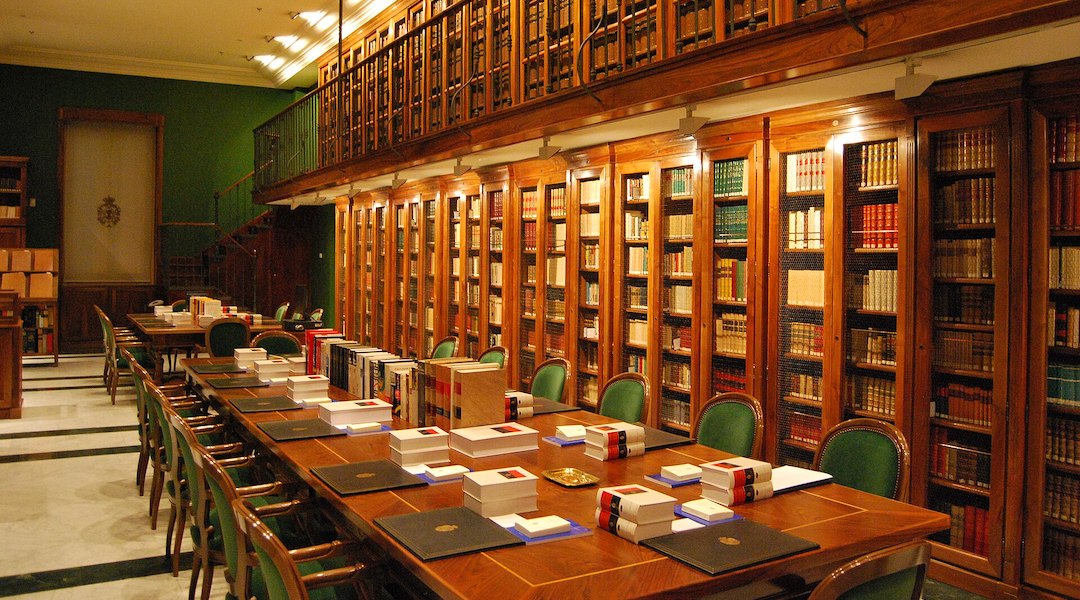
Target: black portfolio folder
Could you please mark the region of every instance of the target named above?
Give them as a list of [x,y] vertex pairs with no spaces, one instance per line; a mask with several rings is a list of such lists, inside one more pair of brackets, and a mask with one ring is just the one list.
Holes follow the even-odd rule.
[[581,410],[579,407],[569,405],[542,397],[534,396],[533,401],[533,414],[536,415],[548,413],[554,413]]
[[231,378],[225,377],[209,378],[205,379],[208,384],[217,389],[227,389],[251,387],[266,387],[270,383],[261,381],[258,377],[252,376],[246,376],[244,377],[237,377]]
[[645,447],[646,451],[674,447],[694,443],[695,440],[689,437],[665,431],[637,423],[643,427],[645,432]]
[[294,410],[300,409],[300,406],[286,396],[268,396],[264,397],[242,398],[230,399],[230,403],[241,413],[269,412],[275,411]]
[[522,540],[492,521],[464,507],[451,507],[437,510],[376,518],[374,522],[422,560],[427,561],[456,555],[524,544]]
[[731,571],[818,548],[818,544],[745,519],[739,519],[710,526],[644,540],[642,544],[712,575]]
[[310,471],[340,495],[346,495],[428,485],[421,478],[406,471],[388,458],[331,466],[315,467]]
[[237,373],[244,372],[244,369],[237,367],[235,363],[230,363],[226,364],[206,364],[192,365],[191,368],[195,373],[202,374],[214,374]]
[[258,423],[258,427],[275,441],[285,441],[345,435],[345,432],[320,419],[304,419],[300,420],[279,421]]

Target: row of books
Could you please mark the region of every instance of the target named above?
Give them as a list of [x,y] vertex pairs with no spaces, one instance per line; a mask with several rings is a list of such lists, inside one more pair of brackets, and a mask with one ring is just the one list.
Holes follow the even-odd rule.
[[489,284],[492,286],[503,286],[503,262],[491,262],[489,266]]
[[937,133],[932,137],[933,151],[932,167],[934,171],[959,171],[975,169],[992,169],[995,161],[994,127],[986,126]]
[[934,395],[931,401],[931,416],[955,422],[977,425],[988,427],[992,424],[993,404],[993,389],[956,382],[937,383],[934,388]]
[[548,202],[548,213],[549,217],[558,218],[565,217],[567,208],[566,197],[566,189],[563,185],[556,187],[551,187],[547,188]]
[[503,239],[503,230],[499,227],[492,226],[489,230],[489,244],[488,249],[491,251],[502,251],[504,242]]
[[744,243],[748,241],[748,207],[744,203],[734,205],[719,205],[714,208],[714,243]]
[[854,308],[871,311],[890,312],[897,312],[897,304],[898,272],[894,269],[869,269],[866,274],[853,273],[850,280],[851,286],[850,305]]
[[977,178],[964,179],[936,188],[933,206],[933,220],[936,225],[949,226],[968,224],[993,224],[995,220],[995,179],[991,177],[981,177]]
[[1054,171],[1050,172],[1049,189],[1048,225],[1051,230],[1062,231],[1068,231],[1080,228],[1080,170],[1073,170],[1065,171]]
[[939,330],[934,330],[934,365],[941,368],[989,372],[993,370],[994,348],[994,337],[992,333]]
[[600,265],[600,245],[596,243],[586,243],[581,246],[582,266],[585,269],[599,269]]
[[693,193],[693,167],[678,167],[680,168],[667,169],[662,172],[662,194],[667,197],[687,196]]
[[1050,145],[1049,152],[1049,159],[1052,164],[1080,162],[1080,116],[1073,114],[1051,120],[1049,124],[1048,140]]
[[465,257],[466,263],[466,272],[468,276],[478,278],[480,273],[480,257],[475,255],[470,255]]
[[643,241],[648,239],[649,230],[647,213],[639,212],[627,212],[625,215],[625,226],[624,231],[625,239],[631,241]]
[[745,369],[737,366],[715,365],[712,369],[712,387],[713,393],[720,393],[730,391],[745,391],[747,383]]
[[683,246],[678,251],[670,252],[665,252],[663,256],[663,272],[665,275],[688,276],[693,276],[693,250],[692,246]]
[[584,212],[579,215],[579,235],[583,237],[598,237],[600,234],[600,214],[593,212]]
[[1050,415],[1047,421],[1046,442],[1046,458],[1052,461],[1072,465],[1080,465],[1080,447],[1076,443],[1080,438],[1080,422],[1074,419]]
[[599,384],[598,379],[590,374],[581,373],[578,378],[578,399],[586,404],[593,405],[597,404],[599,395],[598,390]]
[[939,428],[931,428],[930,462],[930,475],[963,484],[986,489],[990,489],[990,478],[991,456],[989,452],[977,447],[949,440],[946,430]]
[[643,285],[627,285],[626,292],[627,290],[626,305],[632,308],[648,309],[648,287]]
[[1080,538],[1076,535],[1054,529],[1046,529],[1043,540],[1043,568],[1049,572],[1071,579],[1080,579]]
[[688,390],[692,387],[692,372],[689,364],[684,362],[668,360],[663,360],[661,364],[661,380],[664,385],[680,388]]
[[649,255],[648,248],[643,246],[631,246],[627,248],[627,273],[633,275],[647,275],[649,271],[648,269],[649,263]]
[[824,248],[823,235],[823,210],[816,207],[811,207],[806,210],[788,211],[787,249],[820,249]]
[[546,319],[556,319],[560,320],[565,318],[565,302],[563,299],[555,298],[548,298],[546,301]]
[[713,164],[713,192],[714,198],[721,198],[748,195],[748,173],[746,159],[733,159],[729,160],[718,161]]
[[522,237],[522,242],[523,248],[527,251],[535,251],[537,248],[537,224],[534,222],[524,222],[522,228],[523,232]]
[[504,214],[503,193],[500,189],[495,191],[489,192],[488,196],[489,200],[489,218],[496,219],[502,218]]
[[787,353],[798,355],[819,357],[824,355],[823,348],[823,325],[819,324],[793,321],[788,324],[789,334]]
[[935,321],[983,325],[994,325],[994,290],[993,286],[977,285],[936,284],[934,289],[933,308]]
[[691,414],[690,403],[682,398],[669,396],[661,398],[659,409],[660,413],[659,417],[661,422],[674,424],[689,428],[691,424],[692,415]]
[[825,150],[813,150],[788,154],[786,158],[786,182],[785,191],[792,192],[823,191],[825,186]]
[[870,329],[852,329],[849,333],[848,359],[856,363],[889,366],[896,366],[896,349],[897,337],[895,332]]
[[24,327],[22,331],[22,352],[25,354],[53,354],[55,349],[55,332],[28,327]]
[[715,351],[730,354],[745,355],[747,343],[747,317],[744,313],[726,312],[715,319],[715,347]]
[[470,305],[475,305],[479,304],[480,298],[480,288],[479,283],[470,280],[466,285],[466,302]]
[[602,180],[598,179],[590,179],[588,180],[583,180],[579,182],[579,203],[583,205],[599,205],[603,196]]
[[663,300],[665,309],[670,312],[685,315],[692,314],[695,298],[692,285],[670,285],[663,288]]
[[0,205],[0,219],[17,219],[21,217],[21,206],[17,205]]
[[742,259],[728,258],[721,258],[716,260],[715,270],[716,274],[716,299],[722,301],[744,302],[747,300],[746,279],[747,261]]
[[937,277],[956,278],[992,278],[994,274],[994,264],[995,242],[994,238],[979,238],[977,239],[940,239],[934,240],[933,275]]
[[822,400],[822,376],[805,373],[791,373],[789,377],[787,389],[787,395],[801,399],[819,402]]
[[598,282],[584,281],[582,289],[582,303],[587,305],[596,306],[600,304],[600,285]]
[[820,269],[802,270],[792,269],[787,271],[787,304],[792,306],[813,307],[824,307],[825,285],[824,270]]
[[469,224],[467,230],[466,229],[467,235],[466,247],[470,249],[478,249],[481,247],[480,224]]
[[694,220],[694,216],[691,212],[687,214],[667,214],[663,216],[664,236],[664,240],[681,240],[693,238]]
[[627,341],[631,344],[642,346],[648,345],[648,321],[639,319],[631,319],[626,322],[627,330]]
[[643,174],[638,176],[633,176],[625,178],[625,196],[626,200],[647,200],[649,192],[649,178],[648,174]]
[[894,380],[878,377],[859,375],[853,375],[847,379],[847,405],[851,409],[876,413],[888,417],[895,415],[896,403],[896,384]]
[[677,325],[665,323],[661,327],[661,340],[662,346],[666,349],[689,351],[693,350],[692,337],[692,328],[687,325]]
[[820,442],[822,431],[821,416],[800,410],[794,410],[787,415],[787,439],[808,444],[816,445]]
[[1071,476],[1048,473],[1046,478],[1043,514],[1051,518],[1071,523],[1080,523],[1080,479]]
[[523,190],[521,195],[522,211],[522,218],[529,219],[534,219],[537,217],[538,209],[538,192],[534,189],[529,190]]
[[864,144],[861,148],[860,157],[860,177],[859,186],[863,188],[870,187],[895,186],[899,182],[898,165],[898,140],[889,140]]
[[1080,290],[1080,246],[1052,246],[1049,251],[1048,275],[1049,279],[1049,288],[1054,289]]
[[503,320],[502,318],[503,312],[503,297],[493,294],[489,296],[488,307],[489,311],[488,318],[489,324],[494,325],[501,325]]
[[1047,321],[1048,333],[1048,346],[1080,349],[1080,306],[1070,305],[1050,301],[1048,309]]
[[20,191],[21,189],[20,178],[10,177],[0,177],[0,190],[5,192],[16,191]]
[[625,357],[625,369],[627,372],[646,373],[648,369],[648,364],[646,355],[632,352],[628,352]]
[[566,250],[566,223],[562,222],[552,223],[547,233],[548,240],[547,249],[550,251],[561,252]]
[[545,278],[548,285],[561,286],[566,286],[566,258],[561,256],[559,257],[548,257],[546,260],[546,274]]
[[21,314],[21,318],[24,327],[32,327],[42,329],[53,328],[55,325],[52,310],[46,306],[37,306],[31,305],[23,307]]
[[951,546],[985,556],[988,552],[988,527],[989,513],[987,509],[968,504],[956,504],[945,501],[937,501],[932,503],[932,509],[945,513],[950,516],[950,525],[949,530],[937,536]]
[[1047,388],[1048,402],[1061,406],[1080,407],[1080,366],[1073,364],[1065,364],[1057,362],[1052,362],[1048,365]]
[[853,248],[872,249],[898,249],[898,211],[899,205],[893,202],[885,204],[867,204],[852,210],[849,217],[850,237]]

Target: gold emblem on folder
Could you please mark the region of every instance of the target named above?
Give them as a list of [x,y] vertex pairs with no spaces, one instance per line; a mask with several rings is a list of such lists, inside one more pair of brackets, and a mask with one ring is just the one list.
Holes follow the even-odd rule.
[[355,477],[359,479],[363,479],[370,478],[375,476],[375,473],[371,472],[360,472],[355,475]]
[[737,538],[726,536],[722,536],[717,539],[722,544],[732,546],[740,545],[741,541]]
[[455,531],[459,526],[452,524],[446,524],[440,525],[435,527],[435,531],[442,533],[447,533]]

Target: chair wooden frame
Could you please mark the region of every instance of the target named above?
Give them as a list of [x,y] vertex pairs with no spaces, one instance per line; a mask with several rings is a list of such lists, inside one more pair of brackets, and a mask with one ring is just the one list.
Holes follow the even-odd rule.
[[453,342],[453,349],[450,356],[452,357],[457,356],[460,339],[456,336],[451,335],[443,338],[434,344],[432,348],[432,353],[442,344],[445,342]]
[[128,330],[119,330],[113,326],[112,321],[102,309],[95,304],[93,307],[102,327],[105,362],[103,373],[103,379],[109,391],[112,405],[116,403],[116,394],[121,373],[119,367],[120,349],[124,347],[142,347],[146,348],[146,344]]
[[908,476],[910,464],[910,450],[902,432],[892,424],[885,421],[869,418],[856,418],[844,421],[834,426],[823,435],[814,456],[812,466],[815,470],[819,469],[824,453],[836,437],[846,432],[854,430],[861,430],[875,432],[889,439],[895,445],[898,460],[896,481],[892,498],[904,502],[908,500]]
[[599,391],[597,403],[597,414],[601,413],[606,392],[615,383],[626,380],[630,380],[637,381],[642,384],[643,390],[643,396],[642,419],[646,419],[649,413],[650,383],[648,377],[642,373],[634,372],[624,372],[611,377],[603,386]]
[[536,375],[545,367],[554,364],[562,365],[564,376],[562,390],[562,397],[558,399],[550,399],[558,402],[563,403],[566,393],[566,384],[569,378],[571,368],[571,364],[567,359],[560,357],[553,357],[545,360],[535,367],[530,378],[530,385],[535,379]]
[[225,317],[216,319],[207,325],[204,340],[205,345],[203,349],[206,352],[212,357],[216,356],[213,352],[211,341],[211,337],[214,329],[219,326],[226,324],[237,324],[242,325],[245,331],[245,339],[241,346],[245,347],[249,347],[251,343],[250,325],[246,320],[235,317]]
[[916,585],[910,600],[920,600],[931,553],[931,544],[925,540],[918,540],[883,549],[854,560],[836,569],[822,580],[809,596],[808,600],[835,600],[847,592],[865,583],[909,569],[916,568]]
[[268,338],[287,338],[297,345],[297,351],[302,352],[302,344],[297,338],[290,333],[282,330],[267,330],[256,335],[250,342],[251,347],[258,347],[259,342]]
[[509,362],[509,355],[505,347],[498,345],[489,347],[485,350],[477,357],[477,361],[483,362],[481,361],[486,355],[498,352],[502,353],[503,357],[503,368],[506,369]]
[[732,402],[744,405],[753,412],[755,420],[755,429],[750,458],[756,458],[760,456],[764,435],[764,422],[763,411],[760,403],[754,396],[741,392],[724,392],[715,395],[707,402],[697,414],[692,429],[691,438],[698,439],[702,422],[711,408],[719,404]]

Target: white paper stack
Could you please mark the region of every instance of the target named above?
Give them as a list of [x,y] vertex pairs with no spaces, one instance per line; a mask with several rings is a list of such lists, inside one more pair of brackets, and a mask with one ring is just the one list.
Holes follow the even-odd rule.
[[585,438],[585,455],[604,461],[616,459],[643,455],[645,451],[645,431],[643,426],[621,422],[587,427]]
[[449,463],[449,450],[448,446],[449,436],[445,431],[438,427],[423,427],[411,429],[389,431],[389,437],[392,461],[403,467],[422,464],[427,465]]
[[729,508],[706,498],[700,498],[682,504],[682,511],[699,519],[708,523],[713,523],[734,517],[734,512]]
[[328,395],[329,379],[322,375],[302,375],[287,377],[287,396],[291,399],[305,407],[312,407],[323,403],[330,402]]
[[477,458],[509,453],[533,450],[538,448],[538,434],[536,430],[517,423],[501,423],[503,424],[488,425],[455,429],[451,430],[450,447],[472,458]]
[[287,360],[276,358],[267,358],[266,360],[254,360],[254,368],[256,376],[262,381],[279,381],[284,382],[290,374],[290,365]]
[[595,515],[599,527],[635,543],[672,532],[672,523],[675,519],[674,511],[676,498],[637,484],[630,485],[607,487],[599,489],[596,496],[597,504]]
[[238,368],[249,370],[253,368],[255,360],[267,360],[267,355],[266,350],[261,348],[236,348],[234,351],[234,359]]
[[513,467],[466,473],[463,478],[464,506],[485,517],[533,511],[537,510],[537,477],[522,467]]
[[158,317],[172,313],[172,307],[168,304],[164,305],[154,306],[154,315]]
[[726,506],[733,506],[743,504],[773,496],[772,468],[770,463],[742,457],[735,457],[702,464],[702,475],[701,479],[702,489],[702,497],[712,500]]
[[202,328],[208,327],[212,322],[220,317],[209,315],[203,314],[196,317],[196,325]]
[[302,355],[302,356],[289,357],[285,359],[290,364],[290,375],[300,375],[306,373],[306,357]]
[[392,408],[389,403],[375,399],[324,403],[319,406],[320,418],[332,425],[340,427],[350,424],[357,424],[392,420],[391,412]]

